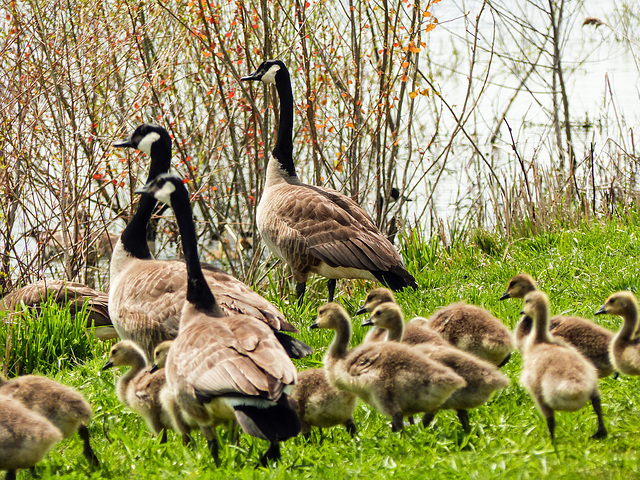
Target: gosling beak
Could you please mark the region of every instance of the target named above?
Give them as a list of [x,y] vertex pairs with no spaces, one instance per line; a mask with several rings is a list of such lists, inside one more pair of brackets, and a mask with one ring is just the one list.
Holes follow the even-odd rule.
[[595,313],[595,315],[607,314],[605,313],[607,313],[605,309],[605,305],[602,305]]
[[318,329],[319,327],[319,326],[317,322],[318,321],[314,321],[310,326],[310,329]]
[[361,326],[370,326],[374,325],[372,318],[367,318],[369,319],[365,319],[361,322]]
[[154,363],[150,368],[149,373],[153,373],[160,369],[159,368],[158,365]]
[[511,295],[507,292],[509,291],[505,291],[502,295],[499,300],[503,300],[511,298]]
[[367,312],[367,308],[363,305],[356,311],[355,315],[359,315],[363,314]]
[[113,367],[113,362],[109,360],[102,368],[102,370],[106,370],[112,367]]

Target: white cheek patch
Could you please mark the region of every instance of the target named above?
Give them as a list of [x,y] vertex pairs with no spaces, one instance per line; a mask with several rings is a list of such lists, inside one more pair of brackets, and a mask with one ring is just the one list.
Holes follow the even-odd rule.
[[151,145],[160,138],[160,135],[156,132],[151,132],[143,137],[141,141],[138,144],[138,150],[150,155]]
[[275,84],[275,77],[277,73],[280,69],[280,65],[272,65],[267,72],[263,75],[261,80],[265,83],[268,84]]
[[155,198],[161,202],[170,205],[171,203],[170,198],[171,194],[175,192],[176,188],[174,184],[170,182],[166,182],[159,190],[154,193]]

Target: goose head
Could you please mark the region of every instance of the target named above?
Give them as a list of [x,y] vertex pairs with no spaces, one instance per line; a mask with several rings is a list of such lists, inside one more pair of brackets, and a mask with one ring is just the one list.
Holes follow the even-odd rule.
[[403,325],[404,321],[403,317],[403,313],[401,309],[397,304],[390,302],[385,302],[379,304],[373,311],[370,317],[361,323],[362,326],[373,326],[387,330],[391,330]]
[[314,329],[317,328],[338,330],[344,328],[350,328],[350,322],[348,312],[339,304],[334,302],[330,302],[318,308],[317,318],[310,328]]
[[395,298],[393,293],[390,289],[382,287],[373,289],[369,292],[365,300],[364,305],[360,307],[356,313],[356,315],[362,314],[368,312],[373,312],[376,307],[380,304],[390,302],[395,303]]
[[173,342],[172,340],[168,340],[158,344],[154,350],[154,361],[151,367],[150,372],[152,373],[161,368],[164,368],[166,364],[166,361],[169,350]]
[[638,307],[638,303],[634,294],[629,291],[619,291],[609,296],[605,302],[595,314],[598,315],[607,313],[606,314],[625,316],[627,313],[637,311]]
[[152,124],[142,124],[135,129],[131,136],[123,140],[117,141],[113,144],[115,147],[132,148],[139,150],[150,155],[154,148],[160,148],[166,151],[171,151],[171,139],[166,129],[158,125]]
[[131,366],[137,364],[141,359],[144,363],[144,355],[137,345],[131,341],[123,340],[114,345],[111,349],[107,363],[103,366],[102,370],[108,369],[114,366]]
[[537,290],[537,285],[534,279],[529,274],[518,274],[510,279],[506,290],[499,299],[502,300],[512,298],[523,298],[530,292]]
[[521,313],[529,316],[532,318],[537,319],[544,318],[545,314],[548,314],[549,304],[548,296],[544,292],[536,290],[529,293],[524,297],[524,302]]
[[254,73],[241,78],[242,81],[261,81],[266,84],[276,84],[277,78],[281,75],[287,73],[287,69],[283,62],[279,60],[268,60],[261,64]]

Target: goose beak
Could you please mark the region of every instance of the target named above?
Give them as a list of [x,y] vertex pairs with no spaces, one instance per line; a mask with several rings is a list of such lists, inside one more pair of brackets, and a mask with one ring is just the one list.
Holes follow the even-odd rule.
[[150,368],[149,373],[153,373],[160,369],[159,368],[158,365],[154,363]]
[[367,313],[367,308],[363,305],[356,311],[355,315],[360,315],[366,313]]
[[133,192],[136,194],[146,194],[151,193],[150,189],[149,189],[148,185],[144,185],[144,186],[138,188]]
[[310,329],[318,329],[319,327],[318,323],[316,322],[318,321],[313,321],[315,322],[310,325]]
[[108,361],[102,368],[102,370],[106,370],[114,366],[112,361]]
[[607,314],[605,307],[605,305],[602,305],[595,313],[595,315]]
[[243,81],[256,81],[261,80],[262,75],[258,74],[260,70],[256,70],[256,71],[249,75],[243,77],[242,76],[240,80]]
[[124,139],[114,142],[113,146],[116,147],[120,147],[135,148],[135,146],[131,140],[130,136],[129,138]]
[[372,320],[372,318],[367,318],[369,319],[366,319],[361,322],[361,326],[373,326],[374,324]]
[[509,291],[505,291],[502,295],[499,300],[503,300],[511,298],[511,295],[507,292]]

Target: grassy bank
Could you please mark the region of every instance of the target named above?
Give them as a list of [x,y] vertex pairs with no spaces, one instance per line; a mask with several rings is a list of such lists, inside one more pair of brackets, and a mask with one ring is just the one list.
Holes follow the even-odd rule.
[[[115,371],[101,371],[109,345],[93,342],[94,356],[72,368],[64,368],[51,375],[80,389],[94,405],[94,418],[90,428],[95,448],[103,467],[91,470],[81,453],[81,442],[76,438],[59,443],[37,469],[40,477],[89,478],[393,478],[625,478],[640,478],[638,430],[640,423],[640,379],[631,377],[607,378],[600,381],[602,404],[610,437],[600,442],[588,439],[596,428],[596,418],[590,406],[576,413],[558,412],[555,446],[550,442],[545,423],[535,409],[533,402],[519,384],[520,356],[516,353],[503,371],[510,377],[513,385],[493,397],[490,403],[469,413],[473,431],[464,435],[453,411],[440,412],[429,430],[416,425],[406,428],[403,436],[391,433],[388,420],[361,403],[356,410],[357,437],[353,441],[341,427],[313,435],[310,444],[298,437],[283,444],[283,461],[272,469],[254,469],[259,457],[266,448],[265,442],[242,435],[236,445],[221,431],[222,448],[220,469],[211,460],[201,435],[196,435],[196,448],[183,448],[177,435],[171,432],[166,446],[148,433],[143,420],[119,405],[114,392]],[[436,308],[461,299],[485,307],[511,327],[515,326],[522,302],[498,300],[511,276],[522,271],[532,274],[551,298],[553,314],[575,314],[590,318],[610,293],[622,289],[637,291],[640,243],[640,218],[633,217],[623,222],[586,225],[582,228],[509,242],[479,232],[470,243],[443,249],[434,243],[430,246],[406,245],[405,257],[422,290],[398,295],[407,315],[428,315]],[[307,329],[326,291],[319,283],[301,309],[282,300],[277,281],[271,282],[266,294],[301,328],[300,338],[316,347],[316,354],[298,363],[301,369],[319,365],[332,334]],[[338,299],[352,312],[363,299],[369,284],[340,282]],[[611,330],[618,330],[621,319],[604,315],[595,320]],[[358,321],[353,321],[356,342],[365,334]],[[29,472],[21,472],[19,478],[30,478]]]

